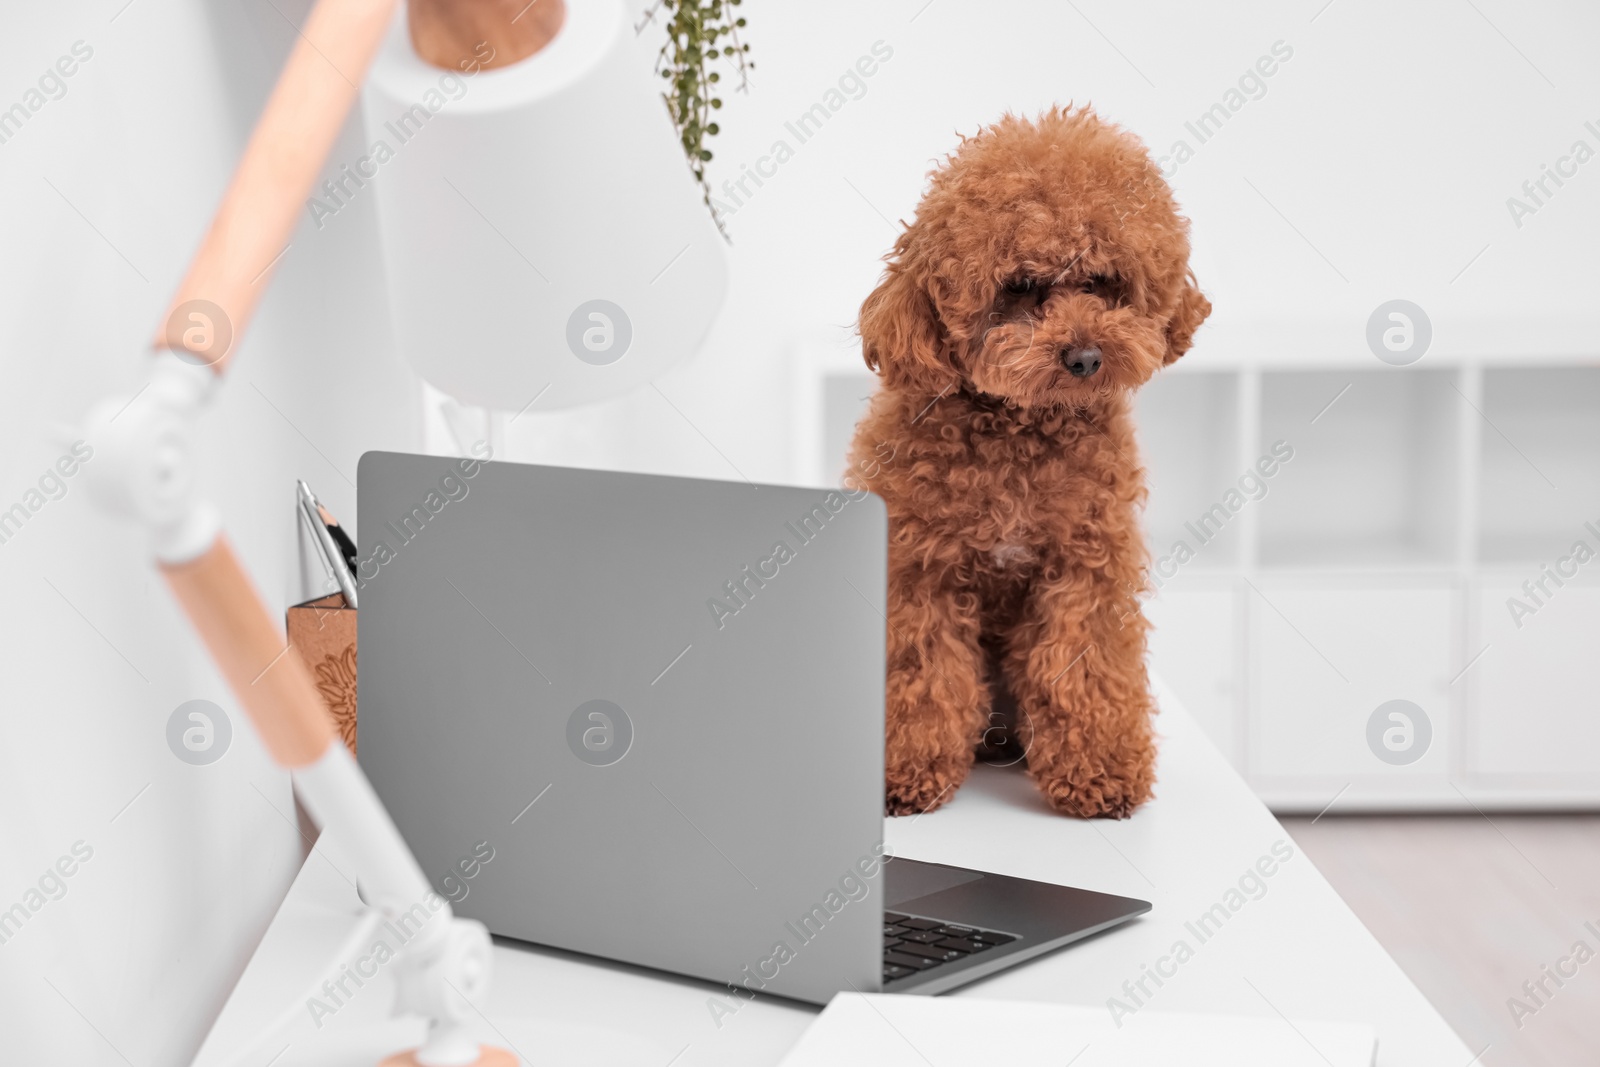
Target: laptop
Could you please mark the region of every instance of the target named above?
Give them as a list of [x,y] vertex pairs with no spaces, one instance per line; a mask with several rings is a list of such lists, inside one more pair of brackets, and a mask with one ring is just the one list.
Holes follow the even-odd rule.
[[885,855],[883,795],[887,521],[883,503],[871,494],[374,452],[359,462],[359,761],[432,883],[460,915],[478,919],[495,935],[707,980],[744,997],[754,992],[823,1004],[840,992],[945,992],[1131,919],[1151,907],[1138,900]]

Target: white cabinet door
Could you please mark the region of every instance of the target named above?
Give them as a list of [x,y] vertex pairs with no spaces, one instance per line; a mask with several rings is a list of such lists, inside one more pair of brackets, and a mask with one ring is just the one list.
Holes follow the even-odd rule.
[[[1454,628],[1453,593],[1449,587],[1388,587],[1345,582],[1343,588],[1327,587],[1340,579],[1328,575],[1302,584],[1259,577],[1247,595],[1251,636],[1251,772],[1260,776],[1323,776],[1347,781],[1445,775],[1449,766],[1451,647]],[[1431,736],[1412,762],[1402,765],[1386,761],[1377,752],[1387,732],[1392,752],[1408,747],[1407,722],[1381,715],[1377,744],[1369,743],[1369,726],[1379,706],[1396,699],[1412,702],[1423,710]],[[1409,746],[1421,744],[1420,723],[1410,722]]]
[[1180,589],[1170,584],[1145,604],[1145,613],[1153,627],[1149,642],[1150,664],[1236,767],[1242,767],[1242,738],[1238,737],[1234,675],[1237,656],[1236,594],[1226,578],[1210,583],[1188,582]]
[[[1490,774],[1579,775],[1600,780],[1600,588],[1571,585],[1556,589],[1548,580],[1542,606],[1509,582],[1486,585],[1477,596],[1477,638],[1471,650],[1483,654],[1464,676],[1470,687],[1471,734],[1468,760],[1471,771]],[[1518,611],[1515,620],[1508,602],[1513,597],[1534,612]]]

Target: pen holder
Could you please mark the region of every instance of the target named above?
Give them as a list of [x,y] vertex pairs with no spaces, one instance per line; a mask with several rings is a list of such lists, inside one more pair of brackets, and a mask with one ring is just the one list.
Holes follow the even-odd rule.
[[347,606],[342,594],[338,592],[289,607],[286,617],[289,644],[301,658],[334,719],[338,732],[353,755],[357,750],[357,611]]

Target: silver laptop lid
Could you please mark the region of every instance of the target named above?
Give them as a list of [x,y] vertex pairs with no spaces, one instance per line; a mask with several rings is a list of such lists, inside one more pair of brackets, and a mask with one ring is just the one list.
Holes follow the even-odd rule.
[[886,514],[878,498],[864,494],[368,452],[359,466],[359,760],[434,885],[458,910],[502,935],[817,1002],[844,988],[880,989]]

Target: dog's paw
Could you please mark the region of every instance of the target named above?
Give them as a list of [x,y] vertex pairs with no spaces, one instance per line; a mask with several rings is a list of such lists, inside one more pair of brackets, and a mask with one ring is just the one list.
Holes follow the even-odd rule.
[[931,797],[920,791],[907,795],[895,790],[890,790],[886,792],[885,807],[885,815],[891,817],[922,814],[942,806],[945,800],[943,796],[935,795]]
[[886,782],[885,813],[890,816],[913,815],[935,810],[952,799],[970,768],[970,764],[957,766],[953,764],[926,770],[919,774],[890,774]]
[[1127,818],[1151,796],[1154,777],[1149,766],[1137,766],[1093,773],[1038,779],[1039,788],[1052,808],[1063,814],[1080,818]]

